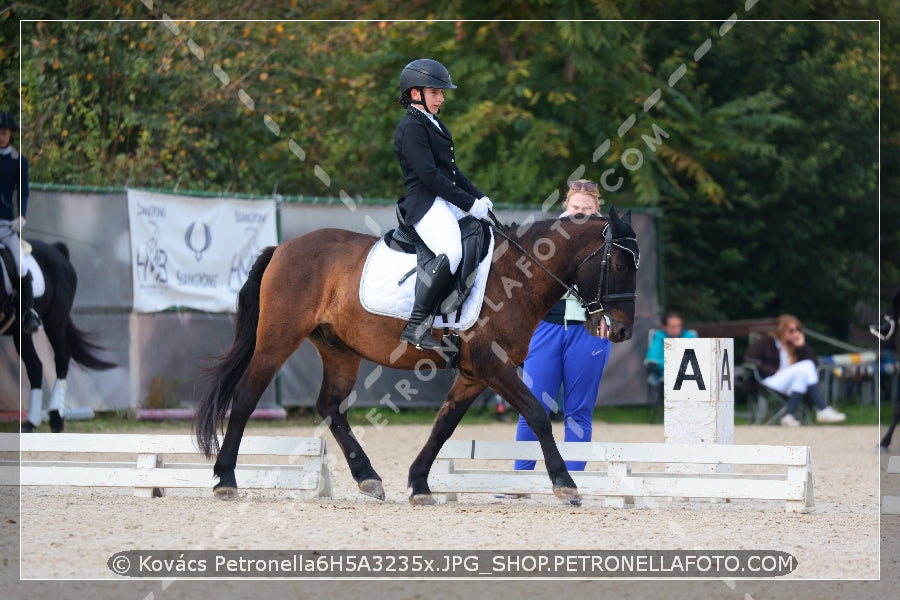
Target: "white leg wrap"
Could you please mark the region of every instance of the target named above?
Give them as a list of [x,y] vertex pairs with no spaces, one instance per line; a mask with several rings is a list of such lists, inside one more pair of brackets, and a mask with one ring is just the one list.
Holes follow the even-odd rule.
[[50,402],[48,407],[48,411],[57,410],[62,418],[64,417],[66,394],[66,389],[67,385],[65,380],[58,380],[55,383]]
[[41,423],[42,397],[42,389],[31,389],[26,417],[26,420],[35,426],[39,426]]

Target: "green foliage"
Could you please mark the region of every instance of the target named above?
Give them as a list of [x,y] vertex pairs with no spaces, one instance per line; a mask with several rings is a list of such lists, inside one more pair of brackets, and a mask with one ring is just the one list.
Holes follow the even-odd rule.
[[[16,77],[20,57],[24,135],[19,147],[31,161],[34,181],[83,185],[126,186],[236,193],[337,196],[341,190],[357,198],[395,198],[404,192],[393,150],[393,130],[402,114],[397,98],[398,73],[409,60],[427,55],[445,63],[459,89],[449,91],[441,115],[455,135],[461,169],[496,201],[539,205],[575,172],[605,182],[605,206],[662,208],[666,295],[691,320],[754,318],[791,311],[822,331],[844,335],[859,302],[872,303],[878,297],[878,250],[884,288],[900,283],[900,168],[898,45],[900,5],[897,0],[779,3],[707,2],[536,0],[518,3],[455,1],[444,3],[406,2],[399,22],[395,4],[386,2],[191,2],[184,5],[103,0],[92,7],[67,0],[49,0],[41,5],[15,5],[0,14],[0,105],[19,110]],[[881,18],[881,69],[878,73],[879,22],[826,19]],[[878,130],[878,77],[884,105]],[[720,27],[733,12],[736,20],[729,30]]]

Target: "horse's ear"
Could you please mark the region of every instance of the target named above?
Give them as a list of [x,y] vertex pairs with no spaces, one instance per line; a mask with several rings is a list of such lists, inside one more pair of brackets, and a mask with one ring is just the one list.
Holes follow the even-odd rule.
[[609,220],[610,222],[614,222],[619,220],[619,217],[617,211],[616,211],[614,206],[611,206],[609,212]]
[[614,223],[623,223],[631,226],[631,209],[629,209],[620,217],[616,210],[614,206],[611,206],[609,213],[609,220]]

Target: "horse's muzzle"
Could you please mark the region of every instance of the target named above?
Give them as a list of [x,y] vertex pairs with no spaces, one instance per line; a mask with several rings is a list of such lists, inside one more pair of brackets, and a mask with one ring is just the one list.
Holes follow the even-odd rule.
[[590,333],[595,336],[602,337],[608,337],[612,343],[617,343],[626,341],[632,337],[632,325],[623,323],[619,321],[611,314],[608,327],[603,313],[598,313],[591,316],[585,325]]

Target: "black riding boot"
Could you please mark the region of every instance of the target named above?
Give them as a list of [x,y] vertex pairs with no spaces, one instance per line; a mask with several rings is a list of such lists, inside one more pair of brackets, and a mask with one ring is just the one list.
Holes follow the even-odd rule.
[[33,307],[34,299],[31,274],[28,273],[20,279],[21,309],[21,325],[22,333],[28,335],[35,333],[41,327],[41,321]]
[[401,341],[411,343],[421,350],[434,350],[439,349],[443,346],[432,337],[431,332],[435,312],[453,278],[446,254],[440,254],[425,265],[424,270],[421,266],[417,270],[419,281],[413,308],[408,322],[401,334]]

